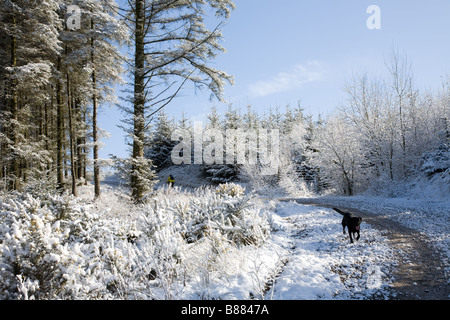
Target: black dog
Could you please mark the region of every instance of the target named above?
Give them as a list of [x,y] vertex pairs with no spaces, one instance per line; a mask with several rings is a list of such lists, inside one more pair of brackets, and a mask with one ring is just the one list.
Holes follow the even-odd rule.
[[362,217],[354,217],[351,213],[347,212],[344,212],[336,208],[332,208],[336,211],[342,215],[343,215],[342,225],[343,227],[343,232],[345,235],[345,227],[347,227],[349,232],[350,240],[351,244],[353,241],[352,234],[358,233],[357,234],[356,240],[359,240],[360,236],[360,225],[362,221]]

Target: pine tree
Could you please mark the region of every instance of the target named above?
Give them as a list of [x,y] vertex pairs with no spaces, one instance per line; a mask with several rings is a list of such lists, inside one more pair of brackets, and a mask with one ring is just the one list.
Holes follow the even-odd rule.
[[244,115],[243,117],[243,121],[244,127],[252,130],[256,130],[259,129],[260,125],[260,121],[258,116],[253,110],[251,105],[248,105],[247,107],[247,111]]
[[[204,164],[203,173],[206,179],[209,181],[217,184],[231,182],[237,178],[239,171],[239,167],[235,160],[231,161],[227,161],[227,151],[229,155],[235,155],[237,150],[238,146],[236,141],[227,145],[226,140],[223,141],[224,146],[223,151],[222,163]],[[209,121],[207,127],[222,131],[221,132],[222,137],[227,137],[227,130],[232,130],[228,132],[229,137],[234,130],[242,128],[242,120],[238,111],[238,110],[229,105],[227,111],[224,115],[224,118],[220,123],[215,108],[212,108],[211,113],[208,117]],[[227,146],[232,148],[234,150],[226,150]]]
[[144,174],[149,178],[148,169],[151,164],[144,157],[146,119],[172,101],[180,91],[185,83],[189,81],[200,87],[205,86],[220,100],[223,89],[224,81],[231,81],[231,77],[225,73],[208,66],[208,62],[223,50],[219,42],[222,36],[218,27],[211,31],[205,27],[204,20],[208,6],[215,9],[218,17],[227,18],[235,4],[230,0],[210,0],[178,1],[156,0],[149,1],[135,0],[128,2],[128,7],[125,12],[124,17],[131,31],[134,49],[132,73],[134,88],[134,93],[131,100],[133,107],[132,114],[133,138],[131,187],[133,199],[137,202],[143,201],[144,195],[144,189],[153,182],[138,175]]
[[163,110],[161,110],[158,115],[155,125],[155,129],[150,140],[149,148],[146,152],[146,157],[151,159],[156,171],[158,172],[162,169],[171,165],[171,152],[176,143],[171,140],[171,136],[174,129],[174,121],[169,120],[167,116]]
[[235,108],[230,104],[225,114],[224,115],[224,119],[222,125],[222,126],[224,130],[231,129],[238,129],[243,127],[242,120],[239,110]]
[[126,31],[123,24],[120,22],[114,13],[118,9],[114,0],[100,1],[93,0],[88,3],[88,8],[91,15],[90,20],[89,40],[90,44],[90,59],[92,86],[92,126],[93,148],[94,176],[94,180],[95,198],[100,197],[100,167],[98,155],[99,149],[97,118],[98,102],[113,102],[113,93],[110,88],[114,84],[119,82],[123,71],[121,67],[122,61],[118,46],[126,39]]
[[[80,22],[79,28],[72,29],[66,28],[60,34],[64,49],[60,56],[59,69],[61,76],[59,81],[65,82],[67,99],[61,99],[58,93],[58,119],[64,116],[65,111],[62,105],[67,104],[68,122],[68,140],[72,186],[72,193],[76,195],[77,178],[83,175],[87,164],[85,160],[88,146],[92,146],[93,152],[94,190],[95,198],[100,197],[100,166],[98,156],[99,143],[97,119],[98,108],[100,103],[112,101],[113,93],[112,88],[120,79],[122,61],[119,52],[120,43],[126,36],[125,30],[115,15],[117,7],[114,1],[79,0],[77,5]],[[58,154],[62,154],[60,139],[64,139],[62,120],[58,120],[62,127],[57,130],[60,134],[58,138]],[[58,183],[62,188],[61,157],[58,157]],[[65,6],[61,6],[61,16],[66,14],[71,1],[66,1]],[[92,120],[92,135],[89,134],[86,121]],[[92,117],[86,117],[88,106],[92,106]],[[92,143],[88,143],[88,138],[92,138]],[[62,89],[58,85],[58,91]]]
[[56,13],[58,2],[53,0],[33,2],[18,0],[14,1],[3,1],[0,5],[0,19],[2,33],[0,37],[7,48],[5,58],[1,64],[2,73],[5,77],[4,85],[6,106],[3,110],[1,124],[3,133],[1,141],[4,154],[3,165],[4,178],[9,180],[8,189],[20,189],[33,175],[41,173],[49,160],[47,151],[43,150],[42,141],[39,130],[42,129],[42,118],[39,118],[37,113],[33,114],[33,108],[43,111],[43,105],[48,103],[48,93],[52,80],[52,70],[54,59],[61,48],[57,37],[61,23]]
[[220,125],[220,116],[218,115],[216,106],[211,106],[211,108],[210,112],[207,116],[208,121],[207,126],[207,128],[215,129],[219,129]]

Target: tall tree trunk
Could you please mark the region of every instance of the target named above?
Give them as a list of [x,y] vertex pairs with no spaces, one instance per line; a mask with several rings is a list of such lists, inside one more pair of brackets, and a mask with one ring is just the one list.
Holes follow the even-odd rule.
[[132,196],[135,202],[140,202],[144,196],[144,187],[140,181],[139,175],[141,170],[139,160],[143,158],[144,154],[145,124],[144,112],[145,96],[144,91],[145,87],[144,80],[144,66],[145,61],[144,44],[144,29],[145,25],[144,8],[144,0],[137,0],[135,3],[135,63],[134,76],[134,125],[133,148],[132,159],[133,157],[131,180]]
[[[61,79],[56,79],[56,101],[57,105],[56,126],[56,153],[57,185],[57,189],[62,193],[64,186],[64,179],[63,156],[63,142],[64,138],[63,115],[63,103],[62,96]],[[59,75],[61,68],[61,58],[58,58],[58,64],[57,64]]]
[[75,152],[74,147],[74,139],[73,118],[72,101],[70,84],[70,80],[69,73],[67,73],[67,99],[68,103],[69,131],[69,135],[70,167],[71,171],[72,189],[72,195],[77,196],[77,188],[76,181],[77,177],[74,153]]
[[[7,170],[6,167],[5,159],[7,158],[7,151],[5,147],[5,143],[0,143],[0,179],[4,179],[5,183],[6,181],[6,176],[5,171]],[[3,89],[3,96],[2,103],[0,103],[0,114],[5,114],[6,108],[8,106],[7,97],[7,85],[5,85]],[[4,125],[0,125],[0,133],[7,136],[7,132]],[[4,189],[7,190],[7,186],[5,184]],[[0,187],[0,188],[4,186],[0,186]]]
[[402,154],[401,169],[401,178],[403,179],[405,176],[406,167],[405,163],[406,159],[406,145],[405,130],[404,117],[403,112],[404,114],[403,107],[403,99],[402,95],[399,95],[399,113],[401,141]]
[[[94,189],[95,199],[99,198],[101,193],[100,186],[100,168],[98,160],[98,141],[97,118],[97,108],[96,77],[96,73],[94,59],[94,39],[95,38],[91,37],[91,59],[93,71],[92,71],[93,101],[93,145],[93,151],[94,173]],[[94,22],[91,18],[91,30],[95,29],[94,28]]]
[[[45,145],[45,150],[50,153],[49,139],[50,141],[49,130],[49,124],[50,119],[48,114],[49,112],[48,108],[48,104],[45,104],[44,117],[44,125]],[[50,161],[48,161],[46,166],[47,176],[48,178],[50,174],[51,166]],[[53,107],[53,92],[51,92],[51,107]],[[53,110],[52,108],[49,110]]]
[[[84,145],[83,138],[86,133],[84,129],[82,134],[77,136],[76,141],[76,154],[77,162],[76,160],[77,172],[77,179],[81,180],[83,177],[83,143]],[[83,123],[83,126],[85,123],[82,118],[82,107],[80,103],[79,99],[75,99],[75,105],[74,109],[76,114],[76,121],[79,123]]]
[[[12,157],[11,162],[10,174],[12,174],[12,178],[10,182],[10,190],[18,190],[20,186],[19,184],[20,174],[20,160],[17,153],[16,149],[18,148],[18,105],[17,84],[17,80],[11,78],[11,93],[10,110],[11,114],[10,129],[10,135],[12,143],[11,153]],[[15,36],[11,36],[11,67],[13,68],[17,66],[17,40]],[[13,15],[13,25],[16,26],[16,19]]]
[[[86,134],[84,134],[82,139],[83,147],[82,151],[83,157],[83,162],[82,166],[83,170],[83,176],[85,181],[85,185],[89,184],[88,183],[87,176],[87,155],[88,149],[86,146],[87,139]],[[84,107],[83,114],[83,123],[86,123],[87,113],[86,107],[85,109]]]

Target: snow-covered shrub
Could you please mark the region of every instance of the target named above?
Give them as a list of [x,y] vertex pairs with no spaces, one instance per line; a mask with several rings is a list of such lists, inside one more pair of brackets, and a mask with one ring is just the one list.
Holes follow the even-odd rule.
[[[142,235],[137,239],[138,246],[146,249],[147,261],[147,270],[151,271],[155,280],[163,290],[163,298],[172,298],[177,288],[182,288],[186,282],[198,282],[203,289],[212,283],[213,278],[226,275],[230,266],[230,254],[248,246],[260,246],[266,241],[270,234],[270,228],[268,218],[260,213],[259,209],[251,203],[249,197],[238,196],[234,197],[227,194],[217,194],[215,188],[206,188],[187,193],[171,190],[165,190],[154,199],[154,203],[146,205],[142,210],[138,225],[138,229],[142,231]],[[206,298],[208,294],[202,293],[201,297]],[[170,193],[170,198],[168,198],[166,193]]]
[[221,195],[227,195],[233,197],[240,197],[244,195],[245,193],[245,188],[240,185],[232,183],[224,183],[226,184],[221,184],[217,187],[216,188],[216,193],[217,193]]
[[147,236],[154,237],[156,231],[165,226],[172,229],[172,233],[177,234],[187,243],[193,243],[205,237],[219,234],[236,245],[257,244],[263,243],[271,231],[267,220],[251,202],[251,196],[244,196],[244,189],[238,185],[228,184],[220,186],[215,189],[205,189],[197,190],[197,194],[183,198],[176,198],[172,197],[171,201],[158,199],[146,208],[145,223],[147,223],[146,232]]
[[203,172],[205,177],[207,181],[214,183],[225,183],[229,182],[233,180],[238,176],[239,170],[237,165],[233,164],[213,164],[209,165],[204,165],[204,169]]
[[[116,170],[121,182],[125,185],[130,184],[134,177],[136,185],[133,187],[137,189],[141,193],[144,198],[153,193],[154,187],[158,181],[155,171],[153,169],[153,164],[151,159],[147,159],[144,157],[140,157],[135,159],[131,158],[119,158],[115,156],[112,156],[111,161],[115,170]],[[140,201],[145,199],[135,199]]]
[[117,246],[120,239],[114,240],[114,222],[101,220],[96,215],[89,212],[86,207],[78,206],[73,198],[56,196],[42,199],[35,198],[30,195],[3,199],[0,203],[0,275],[2,280],[0,284],[0,299],[62,299],[111,298],[116,297],[115,292],[111,290],[108,279],[112,279],[117,268],[112,268],[111,247]]
[[[61,196],[45,195],[40,198],[27,194],[22,195],[16,194],[0,197],[0,299],[171,299],[179,297],[187,284],[202,291],[218,277],[229,276],[230,268],[239,268],[234,256],[242,256],[244,249],[261,246],[271,234],[268,219],[251,201],[250,197],[239,194],[217,194],[215,188],[205,188],[183,193],[177,189],[166,189],[157,194],[150,203],[137,205],[130,202],[126,213],[108,210],[105,204],[91,203],[67,195]],[[207,297],[207,293],[198,293],[203,297]],[[111,197],[112,201],[124,201]]]
[[0,229],[0,251],[2,255],[0,271],[2,280],[0,293],[2,298],[6,299],[15,298],[32,298],[41,299],[57,297],[65,284],[64,271],[64,262],[69,258],[66,254],[65,245],[68,231],[63,228],[60,223],[46,206],[42,206],[40,200],[29,196],[21,200],[7,199],[1,204]]
[[450,168],[450,148],[443,145],[439,149],[432,152],[427,153],[423,155],[421,166],[421,171],[430,177],[438,173],[447,172]]

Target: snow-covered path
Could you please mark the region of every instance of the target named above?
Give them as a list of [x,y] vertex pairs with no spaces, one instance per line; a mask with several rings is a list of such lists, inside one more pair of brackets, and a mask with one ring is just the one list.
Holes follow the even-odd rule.
[[[449,299],[449,282],[445,274],[446,250],[441,254],[435,250],[443,245],[423,232],[406,226],[383,215],[375,215],[360,211],[348,203],[346,207],[358,215],[363,216],[362,234],[360,242],[351,245],[341,233],[340,216],[335,214],[333,210],[327,209],[324,201],[310,200],[303,199],[299,202],[320,204],[324,207],[305,206],[292,201],[281,203],[278,212],[284,225],[291,223],[284,233],[290,233],[293,239],[291,259],[280,276],[278,282],[271,294],[274,299],[315,299],[319,298],[348,299],[368,298],[411,299]],[[445,214],[440,238],[448,236],[448,227],[445,223],[446,215]],[[409,224],[419,226],[411,218]],[[427,229],[426,222],[421,227]],[[436,209],[436,217],[440,217]],[[341,277],[336,279],[336,273]],[[434,249],[430,244],[434,243]]]
[[280,202],[273,223],[277,227],[272,240],[288,248],[290,252],[282,271],[266,294],[265,299],[282,299],[286,300],[297,299],[386,299],[393,296],[390,284],[392,271],[396,264],[396,252],[388,244],[388,240],[377,230],[363,222],[362,227],[362,235],[360,241],[353,244],[349,242],[348,235],[342,235],[341,216],[330,209],[302,205],[295,202]]

